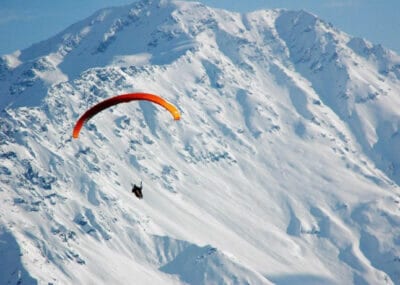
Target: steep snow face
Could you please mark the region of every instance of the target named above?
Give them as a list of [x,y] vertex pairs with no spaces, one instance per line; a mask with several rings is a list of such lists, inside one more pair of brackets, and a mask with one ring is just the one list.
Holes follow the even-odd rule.
[[279,35],[286,43],[295,69],[299,72],[309,81],[324,103],[331,107],[348,125],[367,155],[374,160],[375,164],[392,179],[400,183],[400,167],[399,137],[398,133],[400,118],[399,108],[400,104],[399,90],[400,68],[400,57],[390,51],[384,49],[380,46],[375,46],[362,39],[352,38],[336,31],[330,26],[313,16],[306,13],[289,12],[279,17],[276,22]]
[[[1,92],[0,173],[1,208],[0,252],[0,282],[71,284],[363,284],[396,284],[400,282],[399,255],[400,218],[398,128],[399,57],[391,52],[340,32],[311,14],[281,10],[264,11],[242,14],[213,9],[194,2],[144,1],[129,6],[105,9],[72,26],[53,38],[0,59]],[[144,91],[159,94],[179,107],[183,119],[175,123],[164,110],[145,102],[118,105],[92,118],[82,130],[79,140],[72,140],[72,125],[89,106],[113,95],[135,91]],[[144,200],[138,200],[130,193],[131,183],[144,182]]]

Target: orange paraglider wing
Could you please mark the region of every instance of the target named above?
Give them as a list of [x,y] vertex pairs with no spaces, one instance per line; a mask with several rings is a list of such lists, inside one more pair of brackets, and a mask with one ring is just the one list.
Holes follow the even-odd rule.
[[129,93],[131,94],[118,95],[105,100],[95,105],[86,111],[77,121],[73,130],[73,138],[78,138],[81,129],[85,123],[87,121],[98,113],[111,106],[122,103],[126,103],[135,100],[144,100],[153,102],[162,106],[170,112],[175,120],[180,120],[180,114],[177,108],[172,104],[160,97],[156,95],[147,93]]

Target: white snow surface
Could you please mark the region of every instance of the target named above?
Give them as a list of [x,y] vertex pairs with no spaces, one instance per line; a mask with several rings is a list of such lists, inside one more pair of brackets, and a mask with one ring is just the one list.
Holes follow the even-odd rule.
[[[400,284],[400,56],[380,46],[345,34],[313,15],[303,11],[268,10],[242,14],[209,8],[196,2],[149,0],[122,7],[104,9],[49,39],[0,59],[0,284]],[[78,140],[71,139],[74,122],[89,106],[114,95],[138,91],[157,93],[179,107],[182,119],[176,122],[163,108],[147,102],[134,102],[113,107],[92,118],[84,127]],[[130,191],[131,183],[144,184],[144,200],[139,200]]]

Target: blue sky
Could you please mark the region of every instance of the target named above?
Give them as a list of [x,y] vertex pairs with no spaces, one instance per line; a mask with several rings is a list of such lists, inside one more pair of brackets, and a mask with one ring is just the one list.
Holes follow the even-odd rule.
[[[304,9],[317,15],[321,18],[331,23],[336,27],[352,35],[362,37],[391,49],[400,54],[400,0],[199,0],[207,5],[230,10],[244,12],[260,9],[278,8],[297,9]],[[13,52],[18,49],[23,49],[34,43],[48,38],[72,24],[87,17],[97,10],[104,7],[121,5],[136,2],[132,0],[0,0],[0,55]]]

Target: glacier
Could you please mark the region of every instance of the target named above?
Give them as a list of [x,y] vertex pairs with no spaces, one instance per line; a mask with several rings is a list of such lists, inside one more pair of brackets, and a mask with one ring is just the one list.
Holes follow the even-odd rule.
[[[156,0],[144,0],[127,6],[104,8],[49,39],[0,58],[0,284],[348,284],[400,284],[400,96],[400,56],[383,47],[345,33],[307,11],[265,10],[242,14],[208,7],[196,2]],[[175,123],[164,110],[146,102],[123,104],[105,111],[90,120],[82,130],[79,140],[71,139],[74,122],[89,106],[114,95],[140,91],[158,94],[180,108],[182,119]],[[130,194],[131,183],[143,181],[143,201]]]

